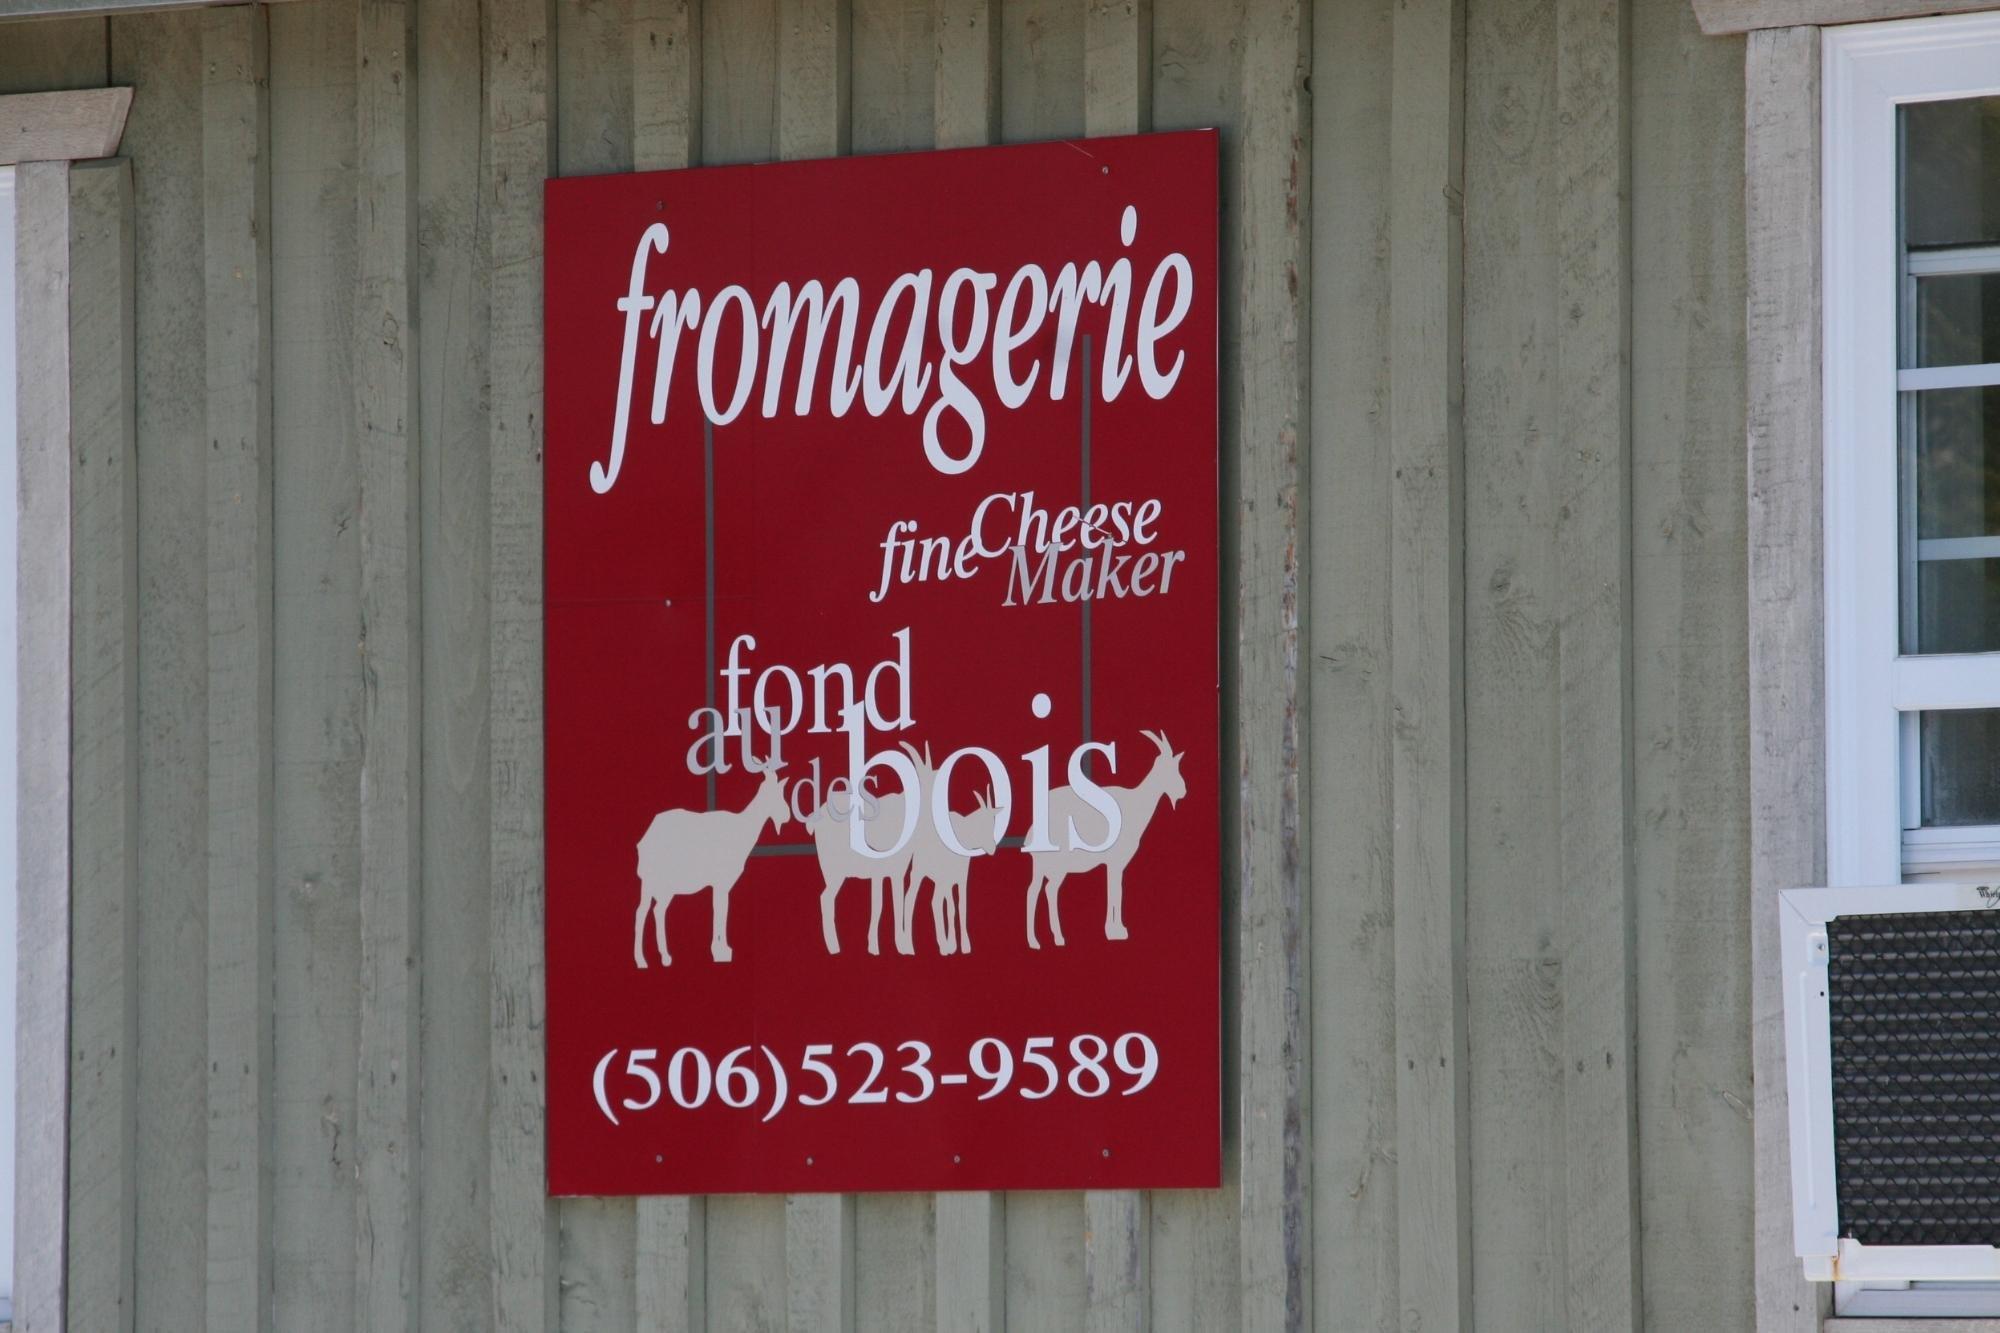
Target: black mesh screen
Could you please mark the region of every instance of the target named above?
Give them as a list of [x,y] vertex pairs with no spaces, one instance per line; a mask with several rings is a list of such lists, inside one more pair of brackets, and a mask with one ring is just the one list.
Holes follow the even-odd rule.
[[1849,916],[1828,922],[1832,1079],[1840,1234],[1868,1245],[2000,1244],[2000,911]]

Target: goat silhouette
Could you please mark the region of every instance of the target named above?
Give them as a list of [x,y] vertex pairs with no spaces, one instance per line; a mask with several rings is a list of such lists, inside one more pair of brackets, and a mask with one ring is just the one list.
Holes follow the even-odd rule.
[[[1027,902],[1027,942],[1032,949],[1041,947],[1036,931],[1037,904],[1046,894],[1050,932],[1056,946],[1065,945],[1058,912],[1058,892],[1066,877],[1103,866],[1107,876],[1105,935],[1109,941],[1129,938],[1122,916],[1123,872],[1133,857],[1162,796],[1174,805],[1187,794],[1179,767],[1180,758],[1161,732],[1144,731],[1159,752],[1146,776],[1135,787],[1101,787],[1119,808],[1121,822],[1117,839],[1104,851],[1070,850],[1031,853],[1031,872]],[[1051,790],[1048,803],[1049,829],[1054,837],[1064,837],[1073,818],[1079,833],[1089,840],[1102,833],[1106,820],[1070,787]]]
[[852,850],[848,822],[860,819],[868,846],[880,850],[902,827],[905,806],[901,793],[877,797],[864,793],[847,793],[846,807],[836,804],[837,796],[830,789],[826,800],[803,821],[813,837],[824,886],[821,896],[823,939],[829,955],[840,951],[834,912],[838,892],[848,879],[867,879],[872,892],[867,952],[879,955],[879,927],[884,888],[890,890],[896,949],[905,955],[914,953],[902,885],[911,863],[914,840],[890,858],[871,858]]
[[[972,857],[955,852],[944,842],[931,819],[932,794],[936,776],[927,744],[922,754],[906,742],[902,746],[907,751],[919,775],[923,815],[914,834],[907,892],[902,900],[900,920],[907,924],[924,881],[932,883],[932,917],[940,955],[972,951],[965,897]],[[997,848],[995,812],[990,788],[976,797],[975,811],[967,815],[948,811],[954,836],[961,846],[977,849],[981,854],[992,854]]]
[[653,920],[661,964],[671,966],[666,925],[666,907],[673,898],[706,890],[712,891],[711,958],[721,964],[734,957],[727,939],[729,894],[742,875],[750,853],[768,822],[776,830],[783,829],[788,811],[784,788],[775,769],[765,772],[761,785],[743,810],[700,811],[677,809],[657,813],[636,846],[641,891],[634,929],[634,961],[639,969],[649,966],[643,945],[648,914]]

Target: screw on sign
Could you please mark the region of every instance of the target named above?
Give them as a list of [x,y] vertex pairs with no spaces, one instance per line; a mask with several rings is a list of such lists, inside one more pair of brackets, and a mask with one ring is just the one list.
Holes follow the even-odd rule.
[[547,205],[546,687],[549,1184],[554,1193],[1209,1187],[1220,1178],[1218,588],[1216,521],[1216,139],[1199,132],[550,182]]

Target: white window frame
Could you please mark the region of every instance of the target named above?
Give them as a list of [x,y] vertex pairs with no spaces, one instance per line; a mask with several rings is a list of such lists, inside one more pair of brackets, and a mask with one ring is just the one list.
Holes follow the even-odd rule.
[[[2000,873],[2000,827],[1919,829],[1918,712],[2000,706],[2000,654],[1903,655],[1902,390],[1988,382],[1982,370],[1901,370],[1902,288],[1924,260],[1900,272],[1898,108],[1909,103],[2000,95],[2000,12],[1828,28],[1822,35],[1822,267],[1827,883],[1853,893],[1783,895],[1786,1005],[1808,1019],[1788,1034],[1802,1051],[1825,1051],[1825,993],[1803,990],[1813,929],[1834,909],[1849,911],[1933,910],[1978,896],[1974,888],[1909,882],[1949,875]],[[1832,1187],[1830,1086],[1809,1090],[1796,1055],[1788,1072],[1794,1152],[1794,1237],[1811,1276],[1846,1278],[1835,1286],[1835,1310],[1846,1316],[2000,1315],[2000,1282],[1951,1280],[2000,1276],[1991,1257],[1907,1247],[1869,1252],[1846,1241],[1827,1247]]]
[[1823,242],[1826,703],[1828,882],[1835,886],[1898,883],[1910,875],[2000,866],[2000,827],[1916,830],[1916,712],[2000,706],[2000,653],[1905,656],[1900,653],[1899,389],[1981,380],[1962,369],[1900,371],[1897,110],[1908,103],[2000,95],[2000,12],[1831,28],[1823,34]]

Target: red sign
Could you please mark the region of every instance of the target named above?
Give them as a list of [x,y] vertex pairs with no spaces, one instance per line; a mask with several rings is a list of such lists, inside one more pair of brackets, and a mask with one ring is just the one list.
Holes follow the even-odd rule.
[[1216,136],[1196,133],[551,181],[547,196],[546,667],[548,1164],[555,1194],[1216,1186],[1220,1175]]

